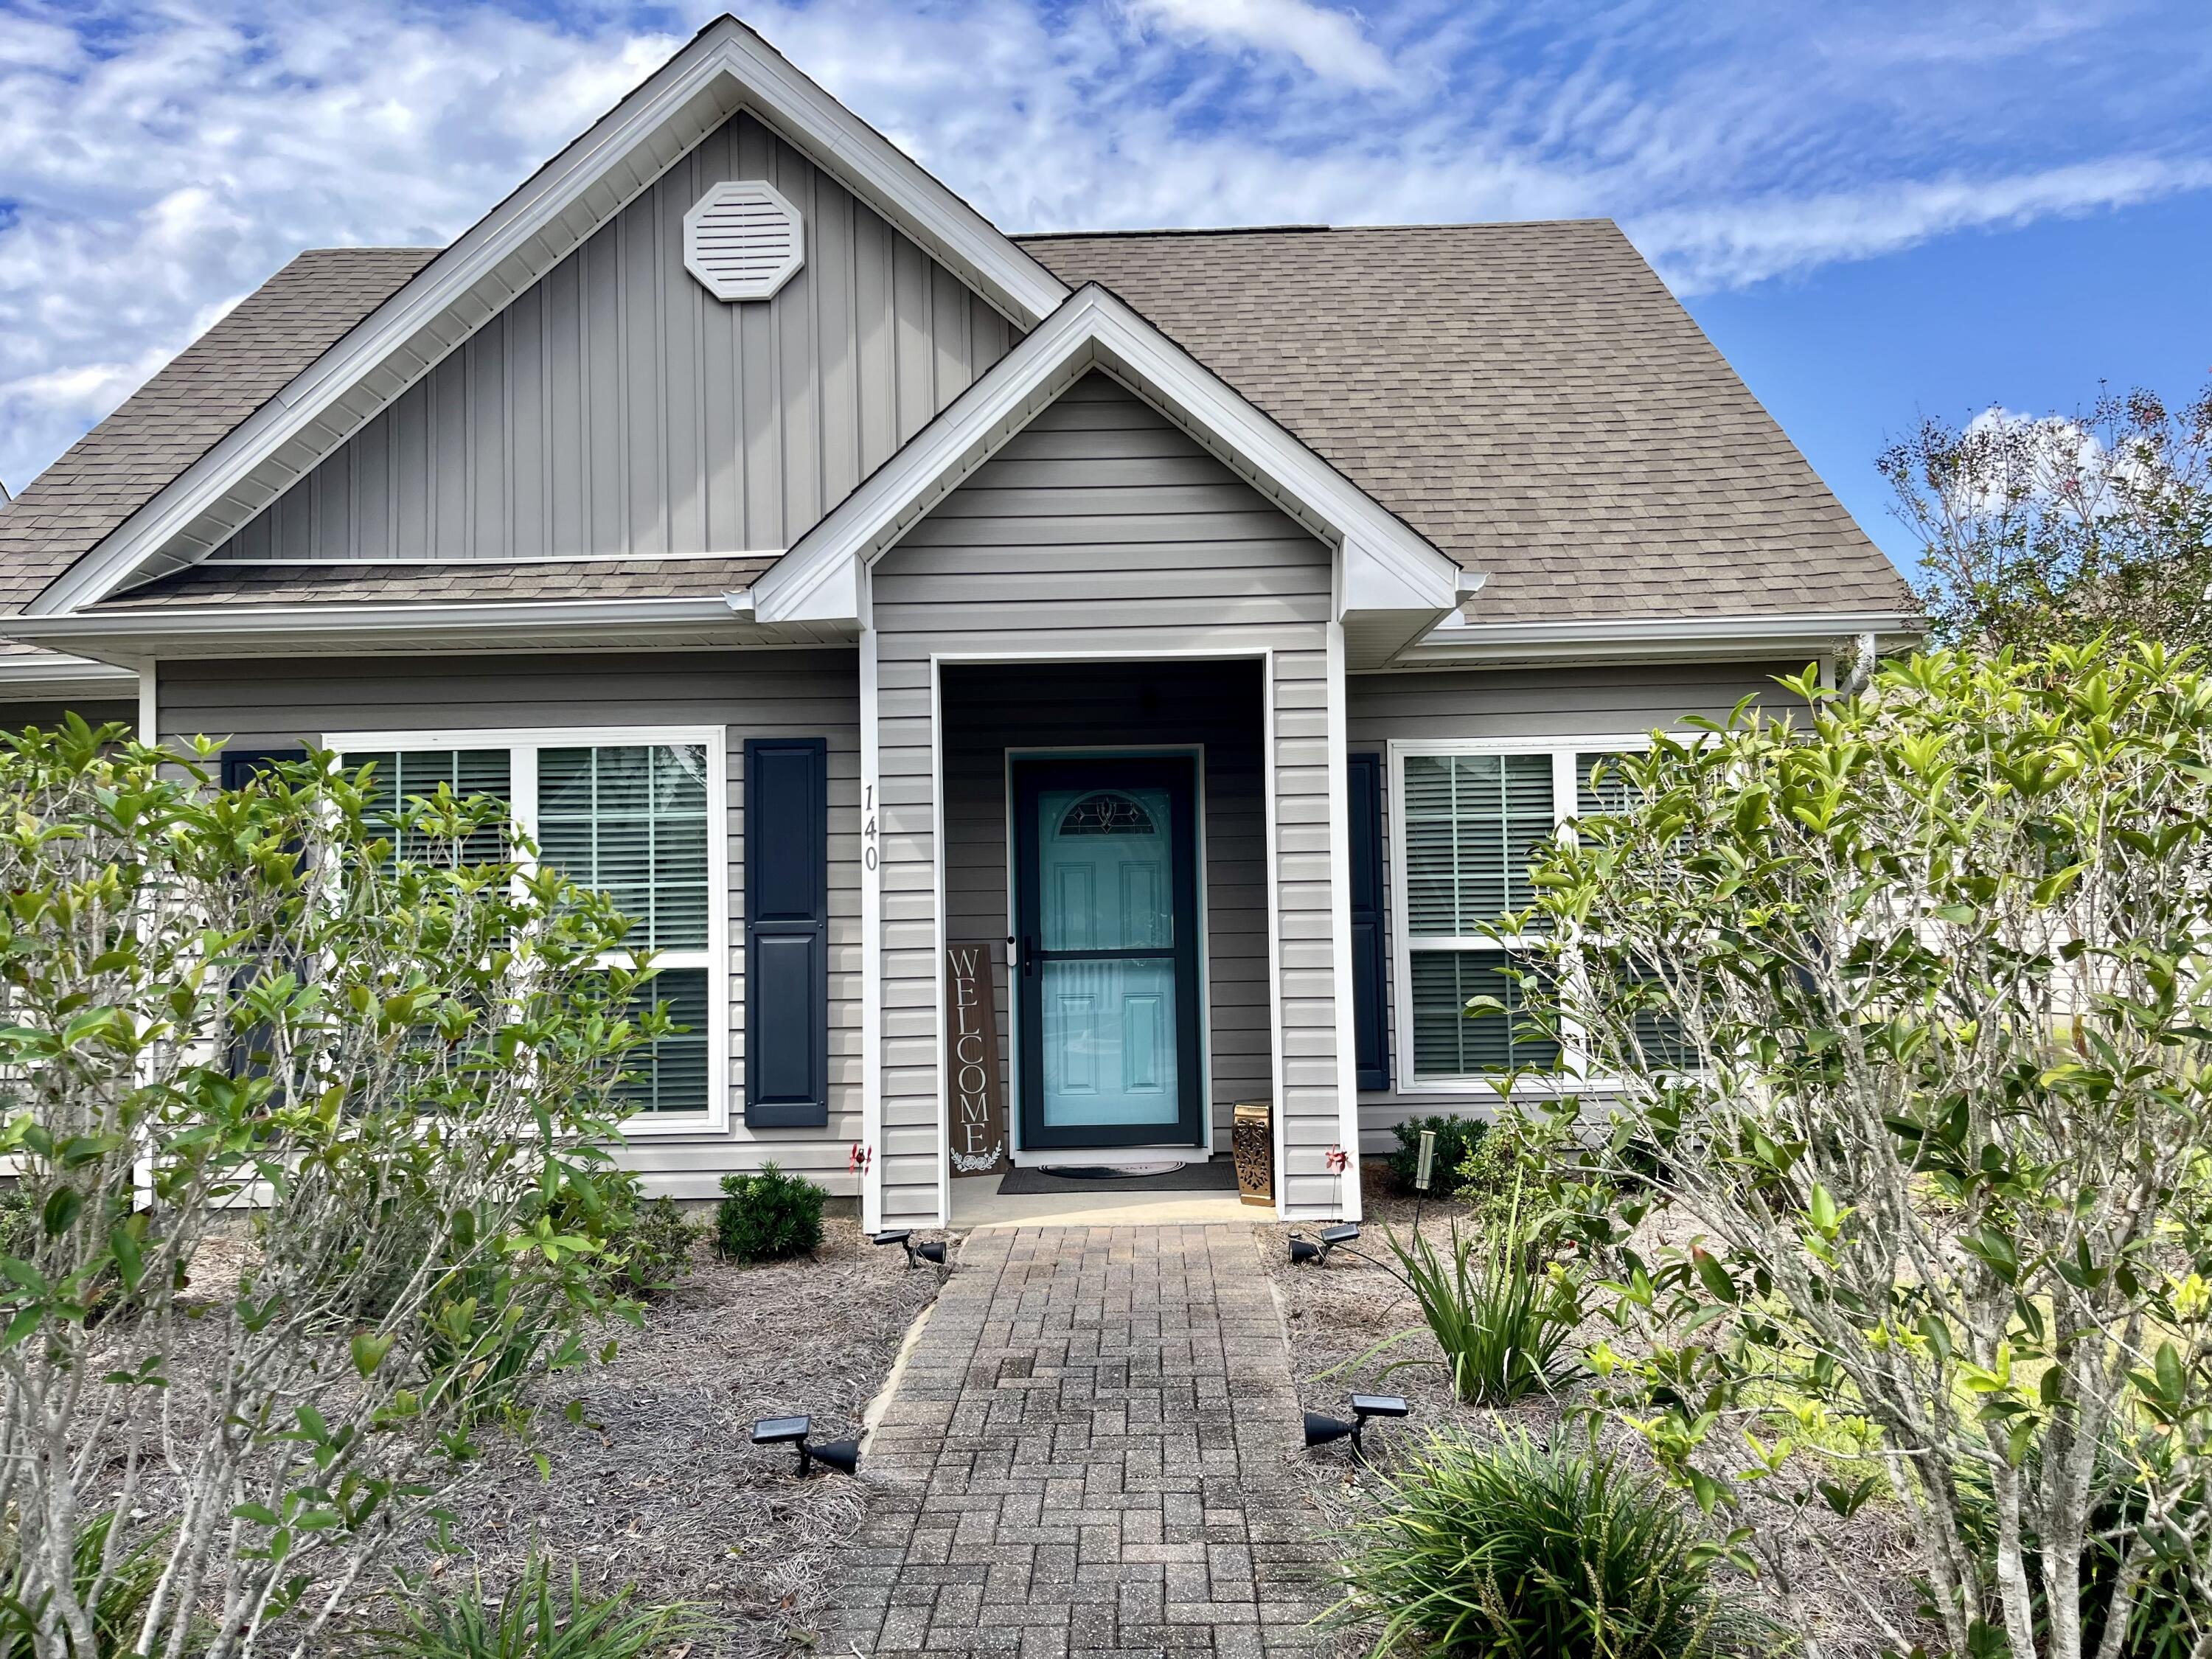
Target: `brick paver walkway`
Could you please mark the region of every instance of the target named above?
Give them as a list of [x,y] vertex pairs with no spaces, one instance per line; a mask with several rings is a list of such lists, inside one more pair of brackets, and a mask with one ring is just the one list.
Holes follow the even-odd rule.
[[1298,1445],[1299,1419],[1278,1318],[1248,1230],[1239,1225],[983,1231],[969,1237],[868,1451],[871,1511],[844,1593],[845,1630],[834,1649],[881,1659],[968,1653],[1037,1656],[1309,1656],[1324,1649],[1308,1623],[1327,1601],[1326,1548],[1316,1541],[1287,1449]]

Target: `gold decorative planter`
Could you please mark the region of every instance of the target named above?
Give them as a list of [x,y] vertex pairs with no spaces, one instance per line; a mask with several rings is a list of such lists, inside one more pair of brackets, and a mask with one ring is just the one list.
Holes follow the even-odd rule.
[[1273,1202],[1272,1107],[1270,1102],[1237,1103],[1233,1115],[1232,1150],[1242,1203],[1271,1206]]

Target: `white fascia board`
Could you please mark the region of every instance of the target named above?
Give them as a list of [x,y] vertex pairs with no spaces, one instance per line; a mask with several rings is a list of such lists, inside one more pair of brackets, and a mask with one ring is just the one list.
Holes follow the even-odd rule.
[[1872,634],[1883,647],[1912,644],[1925,634],[1925,620],[1911,612],[1840,612],[1599,619],[1490,623],[1469,621],[1456,612],[1399,656],[1397,665],[1415,666],[1497,661],[1522,662],[1550,659],[1595,659],[1661,656],[1727,656],[1832,648],[1838,641]]
[[127,697],[134,694],[140,679],[134,669],[70,655],[44,653],[30,659],[0,659],[0,701],[104,696]]
[[[758,116],[968,281],[1020,326],[1033,326],[1066,300],[1066,286],[944,185],[781,57],[750,29],[727,15],[706,27],[633,93],[457,240],[32,602],[31,615],[60,615],[93,604],[123,586],[186,567],[210,549],[179,554],[168,546],[264,464],[284,463],[270,499],[306,472],[643,191],[723,120],[744,108]],[[652,159],[632,188],[586,201],[617,165],[642,151]],[[393,370],[393,358],[434,330],[442,344]],[[495,278],[507,297],[489,301],[475,291]],[[680,142],[652,147],[681,120]],[[335,420],[325,420],[349,395],[361,393]]]
[[1320,538],[1343,550],[1362,596],[1388,596],[1391,605],[1440,614],[1456,602],[1462,574],[1458,566],[1108,290],[1088,283],[974,384],[753,584],[756,613],[763,621],[852,620],[858,594],[857,568],[872,564],[909,528],[1085,372],[1101,368],[1161,410],[1199,442]]
[[736,619],[723,597],[677,599],[416,603],[386,605],[238,605],[86,613],[9,620],[11,635],[40,643],[87,640],[116,641],[136,635],[240,640],[318,634],[419,633],[427,636],[460,630],[637,627],[660,624],[732,624]]

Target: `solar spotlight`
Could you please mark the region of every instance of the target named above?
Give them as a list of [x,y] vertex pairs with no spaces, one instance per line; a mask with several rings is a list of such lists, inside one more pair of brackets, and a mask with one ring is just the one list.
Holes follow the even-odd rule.
[[1356,1242],[1361,1235],[1358,1224],[1341,1224],[1321,1231],[1317,1243],[1299,1234],[1292,1234],[1290,1239],[1290,1260],[1294,1264],[1310,1262],[1322,1265],[1334,1247]]
[[755,1422],[750,1437],[754,1444],[793,1443],[797,1449],[796,1474],[802,1479],[810,1474],[812,1464],[818,1462],[849,1475],[856,1475],[859,1450],[858,1440],[809,1444],[811,1416],[800,1414],[765,1419]]
[[1364,1459],[1363,1433],[1370,1418],[1402,1419],[1410,1414],[1408,1402],[1401,1396],[1356,1394],[1350,1396],[1353,1416],[1351,1421],[1310,1411],[1304,1413],[1304,1443],[1310,1449],[1350,1437],[1355,1455]]
[[941,1267],[946,1262],[946,1247],[942,1240],[914,1243],[911,1230],[895,1230],[875,1234],[872,1241],[877,1246],[902,1245],[905,1250],[908,1269],[913,1269],[918,1259]]

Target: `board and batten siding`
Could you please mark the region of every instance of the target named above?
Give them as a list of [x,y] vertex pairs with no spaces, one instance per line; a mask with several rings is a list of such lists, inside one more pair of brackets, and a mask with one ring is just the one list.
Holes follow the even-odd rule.
[[[739,114],[720,128],[211,556],[215,560],[462,560],[781,550],[790,545],[1010,348],[1012,327],[955,276],[750,115]],[[684,265],[682,217],[711,185],[729,179],[767,179],[797,207],[805,222],[805,263],[771,301],[728,304],[712,296]]]
[[1336,1215],[1343,1204],[1327,1159],[1340,1125],[1330,873],[1328,636],[1331,554],[1151,408],[1108,378],[1093,373],[1070,389],[927,516],[875,566],[872,587],[878,688],[878,777],[881,807],[883,1217],[885,1225],[926,1223],[940,1214],[940,1122],[938,793],[933,730],[933,656],[1065,654],[1124,661],[1152,654],[1273,653],[1263,703],[1273,730],[1274,866],[1264,872],[1278,913],[1280,946],[1273,1012],[1281,1026],[1280,1138],[1287,1153],[1281,1181],[1289,1214]]
[[[725,1132],[640,1136],[623,1160],[645,1176],[652,1191],[687,1198],[714,1197],[721,1173],[756,1170],[769,1158],[845,1196],[858,1193],[847,1165],[848,1148],[861,1138],[858,679],[852,650],[712,653],[163,662],[157,672],[158,727],[171,740],[205,734],[248,747],[270,747],[349,731],[447,732],[535,728],[722,726],[727,754],[730,1036],[728,1127]],[[819,736],[828,740],[830,927],[829,1119],[822,1128],[748,1130],[744,1125],[744,740],[753,738]]]
[[1004,942],[1009,928],[1008,754],[1070,747],[1117,750],[1199,747],[1202,751],[1206,1059],[1213,1151],[1228,1151],[1234,1103],[1272,1098],[1272,1076],[1260,662],[1245,661],[947,666],[941,671],[948,940],[990,939],[998,975],[993,988],[1006,1099],[1012,1103],[1012,1025]]
[[[1585,738],[1622,738],[1676,726],[1692,715],[1722,720],[1743,697],[1754,695],[1769,703],[1789,696],[1774,682],[1775,675],[1801,672],[1802,664],[1695,663],[1515,670],[1428,670],[1352,675],[1347,679],[1347,750],[1386,753],[1389,743],[1427,739],[1525,739],[1546,748]],[[1395,1146],[1392,1127],[1411,1116],[1455,1113],[1486,1115],[1496,1105],[1496,1094],[1482,1085],[1405,1090],[1396,1020],[1399,919],[1389,907],[1397,852],[1390,817],[1390,787],[1387,777],[1382,792],[1386,963],[1384,986],[1391,1051],[1391,1090],[1359,1094],[1362,1153],[1385,1153]]]

